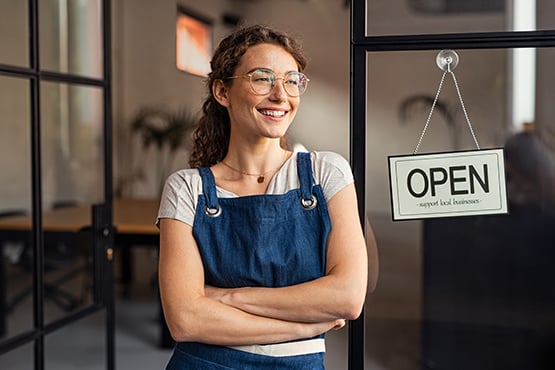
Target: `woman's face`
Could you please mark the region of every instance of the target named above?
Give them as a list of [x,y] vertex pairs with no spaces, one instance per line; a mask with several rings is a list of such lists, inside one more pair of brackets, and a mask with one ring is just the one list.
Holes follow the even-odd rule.
[[256,141],[265,138],[275,139],[284,136],[295,116],[300,102],[300,97],[290,97],[285,91],[282,78],[287,72],[298,71],[298,66],[293,56],[280,46],[269,44],[259,44],[249,48],[242,57],[235,71],[235,76],[242,76],[257,69],[264,69],[271,70],[276,77],[276,83],[270,92],[264,95],[258,95],[252,89],[248,77],[232,79],[226,88],[222,82],[215,87],[215,95],[219,102],[227,108],[230,118],[232,136],[236,135]]

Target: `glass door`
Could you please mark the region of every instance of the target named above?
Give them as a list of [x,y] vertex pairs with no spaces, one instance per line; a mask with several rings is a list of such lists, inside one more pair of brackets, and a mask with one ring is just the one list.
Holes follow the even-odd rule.
[[[0,170],[8,181],[0,182],[0,275],[0,368],[56,369],[71,363],[77,368],[95,364],[110,369],[114,367],[114,335],[111,261],[113,241],[111,204],[111,141],[109,1],[97,0],[84,2],[32,0],[0,3],[1,27],[9,31],[0,35],[0,151]],[[80,342],[80,331],[85,327],[99,333],[91,340]],[[90,346],[104,348],[106,356],[90,358]]]
[[[552,95],[555,22],[552,3],[548,1],[409,1],[399,0],[387,2],[354,0],[352,5],[352,160],[360,194],[364,194],[365,215],[376,234],[380,264],[380,274],[376,290],[368,295],[363,322],[355,323],[351,339],[351,369],[528,369],[540,370],[553,368],[555,296],[552,289],[555,236],[555,149]],[[460,59],[455,73],[466,109],[481,148],[504,148],[509,215],[468,216],[392,222],[387,156],[412,154],[426,122],[443,73],[436,64],[436,56],[443,49],[456,50]],[[418,153],[429,153],[471,150],[476,148],[451,77],[447,75]],[[533,23],[516,22],[531,11]]]

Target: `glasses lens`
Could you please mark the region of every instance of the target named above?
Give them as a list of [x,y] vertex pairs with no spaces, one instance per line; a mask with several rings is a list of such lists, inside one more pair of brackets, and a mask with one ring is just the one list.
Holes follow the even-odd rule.
[[298,96],[304,93],[306,89],[308,81],[306,76],[300,72],[289,72],[284,78],[284,87],[288,94],[292,96]]
[[[253,90],[256,94],[265,95],[271,92],[275,84],[276,78],[273,72],[269,70],[260,69],[250,73],[250,82]],[[308,79],[303,73],[294,71],[286,74],[283,78],[283,85],[285,90],[289,95],[294,97],[299,96],[305,92],[308,83]]]
[[275,82],[275,75],[271,71],[263,70],[256,70],[251,73],[250,78],[251,85],[255,93],[263,95],[270,93]]

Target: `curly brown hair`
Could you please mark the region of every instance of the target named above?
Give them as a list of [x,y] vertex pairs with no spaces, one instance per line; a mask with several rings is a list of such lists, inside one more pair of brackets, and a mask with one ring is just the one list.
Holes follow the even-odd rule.
[[211,166],[222,160],[227,153],[230,135],[230,119],[226,108],[220,105],[213,95],[212,88],[215,81],[220,80],[227,84],[232,82],[225,78],[233,75],[242,55],[251,47],[263,43],[278,45],[291,54],[298,64],[299,71],[305,71],[307,60],[303,53],[300,42],[284,32],[278,31],[262,25],[254,25],[238,29],[221,41],[215,51],[211,63],[211,70],[206,81],[208,95],[202,106],[202,115],[193,134],[193,146],[189,160],[189,166],[193,168],[204,166]]

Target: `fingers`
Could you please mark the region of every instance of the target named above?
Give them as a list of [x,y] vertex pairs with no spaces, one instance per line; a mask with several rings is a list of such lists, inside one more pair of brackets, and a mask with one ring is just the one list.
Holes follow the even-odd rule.
[[346,320],[342,319],[337,319],[336,321],[335,319],[335,323],[331,330],[338,330],[342,328],[346,325]]

